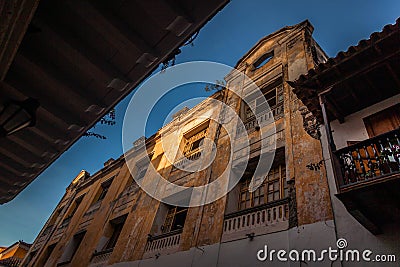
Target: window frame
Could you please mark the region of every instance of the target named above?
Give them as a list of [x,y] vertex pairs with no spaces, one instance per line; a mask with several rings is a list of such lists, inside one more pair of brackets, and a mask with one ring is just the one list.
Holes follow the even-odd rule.
[[[286,179],[286,168],[284,164],[278,164],[275,168],[271,168],[268,174],[265,178],[261,186],[258,187],[254,192],[250,192],[249,188],[252,177],[244,177],[239,183],[238,210],[244,210],[252,208],[283,199],[288,196],[288,185]],[[274,189],[274,184],[278,181],[278,190]],[[277,198],[274,197],[277,192],[279,194]],[[272,191],[272,199],[268,198],[270,197]],[[272,184],[272,190],[269,189]],[[256,203],[255,199],[259,200]]]
[[97,196],[94,200],[92,204],[92,205],[103,200],[107,194],[115,177],[116,176],[112,176],[112,177],[101,183],[99,190],[102,190],[96,194]]
[[[279,81],[266,86],[262,90],[262,96],[255,97],[251,95],[246,97],[246,102],[243,101],[242,117],[244,118],[244,122],[248,122],[255,119],[255,114],[253,113],[253,109],[257,113],[257,117],[261,117],[263,115],[267,112],[271,111],[275,117],[278,115],[274,110],[279,106],[283,106],[284,99],[283,88],[283,83]],[[269,109],[265,108],[265,110],[261,110],[260,113],[258,109],[264,104],[266,100],[269,106]],[[274,91],[274,96],[267,96]],[[261,102],[257,105],[257,101]],[[283,114],[283,111],[278,114]],[[271,106],[272,101],[274,101]]]
[[[163,234],[183,229],[187,218],[188,207],[187,207],[168,206],[168,210],[163,224],[161,228],[161,231]],[[177,228],[178,225],[175,225],[177,216],[183,214],[184,214],[184,222],[181,228]]]
[[103,249],[103,251],[109,250],[113,250],[120,237],[121,234],[126,221],[127,216],[123,216],[123,218],[119,219],[122,221],[116,222],[110,221],[111,226],[112,224],[113,230],[112,234],[111,236],[105,245]]
[[252,65],[253,66],[253,70],[257,70],[261,68],[267,64],[268,63],[272,61],[275,56],[274,49],[271,50],[263,54],[258,58],[256,59]]
[[[189,137],[185,137],[185,141],[184,139],[185,144],[183,150],[183,154],[186,158],[187,157],[201,149],[202,145],[203,147],[204,142],[200,142],[203,140],[207,137],[208,131],[208,124],[207,127],[204,129],[198,131],[194,134]],[[194,147],[195,142],[199,142],[198,146]]]

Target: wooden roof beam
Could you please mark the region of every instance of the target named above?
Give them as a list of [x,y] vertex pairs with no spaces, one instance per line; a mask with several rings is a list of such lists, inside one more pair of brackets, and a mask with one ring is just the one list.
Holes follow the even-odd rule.
[[72,12],[74,12],[85,21],[94,29],[102,29],[98,32],[105,37],[122,53],[126,53],[132,50],[135,50],[139,52],[151,54],[153,57],[158,58],[160,53],[154,50],[151,45],[146,42],[142,37],[127,25],[113,15],[109,9],[102,7],[100,1],[94,1],[90,3],[86,1],[77,1],[73,3],[67,1],[67,3]]
[[[348,80],[362,73],[365,73],[370,71],[378,67],[386,62],[387,60],[400,54],[400,50],[398,50],[370,64],[367,64],[364,66],[347,74],[343,74],[339,71],[340,75],[338,79],[334,79],[334,82],[328,84],[323,87],[335,87],[347,80]],[[333,69],[337,73],[339,72],[335,69],[339,67],[339,64],[336,64],[336,65],[326,69],[316,76],[320,76]],[[312,77],[304,82],[307,83],[311,81],[315,81],[318,77]],[[296,87],[301,86],[300,84]],[[306,86],[305,84],[303,85]]]
[[328,96],[327,98],[326,96],[327,107],[330,112],[338,119],[339,123],[344,123],[344,117],[346,117],[342,114],[344,114],[340,108],[339,107],[336,101]]
[[[81,88],[75,88],[59,80],[55,71],[48,68],[44,68],[36,62],[18,53],[15,58],[15,64],[22,68],[28,72],[29,71],[32,78],[36,79],[36,82],[39,82],[39,80],[47,85],[46,88],[52,96],[53,101],[57,101],[58,103],[62,103],[67,101],[70,99],[74,99],[73,103],[68,104],[72,106],[76,105],[76,108],[80,107],[84,107],[84,110],[92,105],[96,105],[102,112],[107,105],[101,100],[95,96],[85,93],[84,94],[85,90],[77,90]],[[96,113],[97,116],[100,112]]]
[[81,113],[76,110],[69,107],[66,108],[63,104],[55,102],[51,95],[48,95],[48,93],[37,87],[39,85],[33,83],[20,75],[25,73],[20,71],[18,72],[12,67],[9,71],[5,82],[14,88],[28,97],[30,97],[38,99],[40,103],[40,107],[51,113],[56,117],[60,118],[60,120],[64,120],[69,126],[73,125],[77,125],[82,126],[88,123],[81,118]]
[[386,63],[385,66],[387,69],[389,73],[390,73],[399,89],[400,89],[400,80],[399,78],[394,71],[392,67],[389,63]]
[[59,54],[77,68],[86,73],[95,79],[98,79],[104,86],[108,86],[111,81],[116,78],[126,81],[127,80],[126,76],[115,67],[108,62],[104,60],[102,56],[97,54],[92,48],[86,47],[82,41],[70,36],[71,33],[66,30],[57,28],[57,24],[49,19],[48,24],[37,19],[33,22],[40,28],[42,37],[48,44],[52,44],[52,49],[59,51]]

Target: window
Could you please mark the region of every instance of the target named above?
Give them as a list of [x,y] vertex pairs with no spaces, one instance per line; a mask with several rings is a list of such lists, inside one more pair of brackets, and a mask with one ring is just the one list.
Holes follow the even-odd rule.
[[202,130],[189,137],[186,138],[185,144],[183,152],[186,158],[187,157],[196,152],[203,144],[205,138],[207,134],[207,128]]
[[46,250],[45,253],[43,260],[43,265],[45,265],[50,257],[56,245],[57,244],[51,244],[53,245],[49,245]]
[[255,102],[255,109],[257,114],[261,114],[266,111],[269,111],[266,105],[265,100],[268,104],[270,109],[273,110],[277,105],[282,103],[283,101],[283,89],[282,85],[278,85],[280,86],[274,87],[275,88],[265,90],[265,89],[262,90],[265,99],[264,101],[261,97],[256,99]]
[[68,215],[67,218],[72,218],[79,206],[82,201],[84,195],[80,195],[82,196],[77,197],[73,204],[72,205],[71,210],[70,210]]
[[36,255],[37,254],[37,250],[33,250],[35,251],[30,252],[27,257],[26,262],[24,266],[24,267],[29,265],[30,262],[31,264],[31,262]]
[[253,64],[254,69],[258,69],[260,68],[270,61],[274,56],[274,52],[273,50],[264,54],[256,60]]
[[181,207],[169,206],[168,212],[163,225],[161,229],[162,233],[166,233],[177,230],[182,229],[183,229],[187,214],[188,208],[184,207]]
[[112,234],[105,247],[104,250],[110,250],[114,248],[122,231],[127,216],[125,215],[123,216],[118,218],[110,222],[110,223],[112,227]]
[[363,119],[366,129],[370,138],[396,129],[400,127],[400,104],[398,104],[378,112],[367,117]]
[[77,234],[73,237],[72,246],[72,253],[70,257],[70,260],[72,260],[78,249],[83,239],[86,232],[82,232],[82,233]]
[[145,175],[147,171],[148,167],[148,164],[145,164],[141,166],[137,166],[138,170],[137,172],[136,179],[138,180],[142,179]]
[[179,149],[176,161],[173,165],[172,172],[180,169],[185,168],[185,171],[194,172],[200,169],[202,163],[199,159],[202,157],[203,153],[204,142],[208,132],[209,119],[208,121],[203,122],[185,133],[184,133]]
[[49,226],[49,227],[54,225],[56,222],[58,218],[62,212],[62,211],[64,207],[59,207],[61,208],[57,209],[49,221],[47,225]]
[[59,266],[65,265],[71,262],[74,256],[79,248],[82,241],[84,237],[86,232],[81,232],[76,234],[75,234],[72,239],[67,245],[62,256],[61,257],[60,262],[56,265]]
[[113,178],[111,178],[101,184],[101,186],[95,198],[93,203],[100,201],[104,199],[107,193],[112,182]]
[[275,117],[278,115],[283,114],[283,86],[279,81],[277,86],[275,82],[272,86],[268,86],[262,89],[263,96],[255,94],[251,94],[246,97],[246,103],[243,104],[243,117],[245,121],[249,121],[254,119],[253,111],[255,111],[257,117],[261,117],[267,112],[271,111]]
[[110,186],[104,187],[102,186],[100,195],[99,196],[98,201],[101,201],[103,198],[104,200],[104,198],[108,191],[109,187]]
[[126,189],[134,185],[135,182],[134,181],[133,177],[130,175],[126,184],[125,189]]
[[191,151],[193,151],[197,149],[203,144],[204,138],[205,137],[201,137],[201,138],[197,140],[192,143]]
[[154,151],[152,152],[146,156],[143,157],[137,161],[135,165],[136,171],[135,176],[135,180],[139,180],[144,178],[146,174],[151,160],[154,154]]
[[285,166],[280,165],[276,167],[271,169],[261,186],[260,186],[253,192],[249,192],[250,181],[251,183],[251,177],[247,178],[240,182],[239,210],[243,210],[284,198],[288,195],[288,188],[286,180],[286,174]]

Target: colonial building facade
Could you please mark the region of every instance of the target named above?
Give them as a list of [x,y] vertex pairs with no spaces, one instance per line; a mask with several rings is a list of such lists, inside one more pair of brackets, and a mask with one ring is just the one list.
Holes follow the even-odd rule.
[[[302,251],[308,249],[320,250],[336,246],[336,241],[344,231],[340,220],[353,220],[351,231],[365,231],[357,242],[368,236],[369,240],[380,239],[356,222],[350,213],[342,208],[340,218],[336,214],[330,164],[324,144],[326,135],[318,128],[318,118],[311,107],[303,104],[286,81],[293,81],[327,59],[326,55],[312,37],[313,27],[307,20],[297,25],[283,28],[263,38],[237,62],[236,69],[245,74],[260,88],[270,108],[270,112],[254,115],[253,109],[259,108],[259,99],[248,90],[240,74],[233,72],[226,76],[227,88],[243,89],[239,95],[227,89],[219,91],[190,110],[182,111],[169,123],[152,136],[135,141],[132,149],[116,160],[111,159],[104,164],[104,168],[92,175],[83,170],[72,182],[65,194],[36,239],[24,261],[23,266],[261,266],[269,264],[276,266],[298,266],[304,264],[327,266],[346,266],[346,263],[326,257],[319,262],[310,260],[293,262],[273,260],[260,261],[257,256],[267,245],[270,250]],[[152,181],[148,167],[153,167],[166,181],[189,188],[205,185],[216,180],[226,169],[233,170],[229,177],[235,177],[235,170],[240,164],[240,152],[233,150],[232,142],[240,143],[248,140],[249,160],[243,174],[236,178],[240,180],[229,193],[206,205],[191,207],[184,205],[170,205],[155,199],[142,190],[138,183]],[[214,99],[224,103],[238,113],[244,124],[235,130],[234,140],[220,124],[212,120],[202,119],[205,113],[214,112],[216,117],[224,115],[224,109],[211,109]],[[262,144],[269,144],[274,140],[275,155],[271,161],[271,168],[259,178],[261,184],[256,190],[251,190],[255,175],[255,166],[259,164],[265,150]],[[168,138],[161,138],[178,130],[179,155],[171,159],[165,155],[170,144]],[[181,168],[191,162],[205,161],[212,153],[214,159],[208,167],[197,171],[186,171]],[[273,135],[263,136],[259,133],[271,126],[272,121],[275,128]],[[385,239],[385,248],[396,249],[396,244]],[[206,139],[214,141],[214,149],[208,149]],[[232,152],[236,161],[230,162],[227,155]],[[185,196],[176,196],[185,203]]]

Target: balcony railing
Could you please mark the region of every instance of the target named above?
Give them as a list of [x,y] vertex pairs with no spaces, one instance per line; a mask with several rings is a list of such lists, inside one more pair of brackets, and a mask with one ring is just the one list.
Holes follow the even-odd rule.
[[285,198],[270,203],[258,206],[226,215],[223,226],[222,242],[246,238],[250,235],[251,236],[260,235],[288,229],[289,209],[289,198]]
[[338,184],[341,189],[362,183],[367,183],[371,181],[396,174],[400,174],[400,143],[399,139],[400,135],[400,128],[386,133],[360,142],[336,151],[334,153],[338,160],[340,167],[339,177],[337,177]]
[[158,254],[167,254],[176,252],[179,248],[180,241],[182,232],[182,228],[178,230],[174,231],[157,236],[151,237],[149,238],[145,248],[145,252],[143,258],[148,258],[153,257]]
[[113,249],[110,249],[102,251],[98,252],[95,252],[92,257],[89,267],[99,267],[106,266],[113,251]]
[[195,161],[201,157],[203,148],[201,147],[199,147],[199,148],[193,151],[192,151],[175,162],[174,166],[172,170],[173,171],[184,168],[191,164],[194,164],[194,160]]
[[258,116],[258,120],[261,125],[258,125],[257,122],[256,118],[254,116],[246,121],[247,122],[244,122],[242,127],[238,127],[237,131],[237,135],[243,133],[245,129],[246,129],[248,133],[255,131],[257,126],[263,126],[267,123],[266,122],[270,121],[272,116],[273,116],[275,121],[282,117],[284,112],[284,108],[283,103],[281,103],[274,107],[271,107],[271,112],[267,112],[262,114]]

